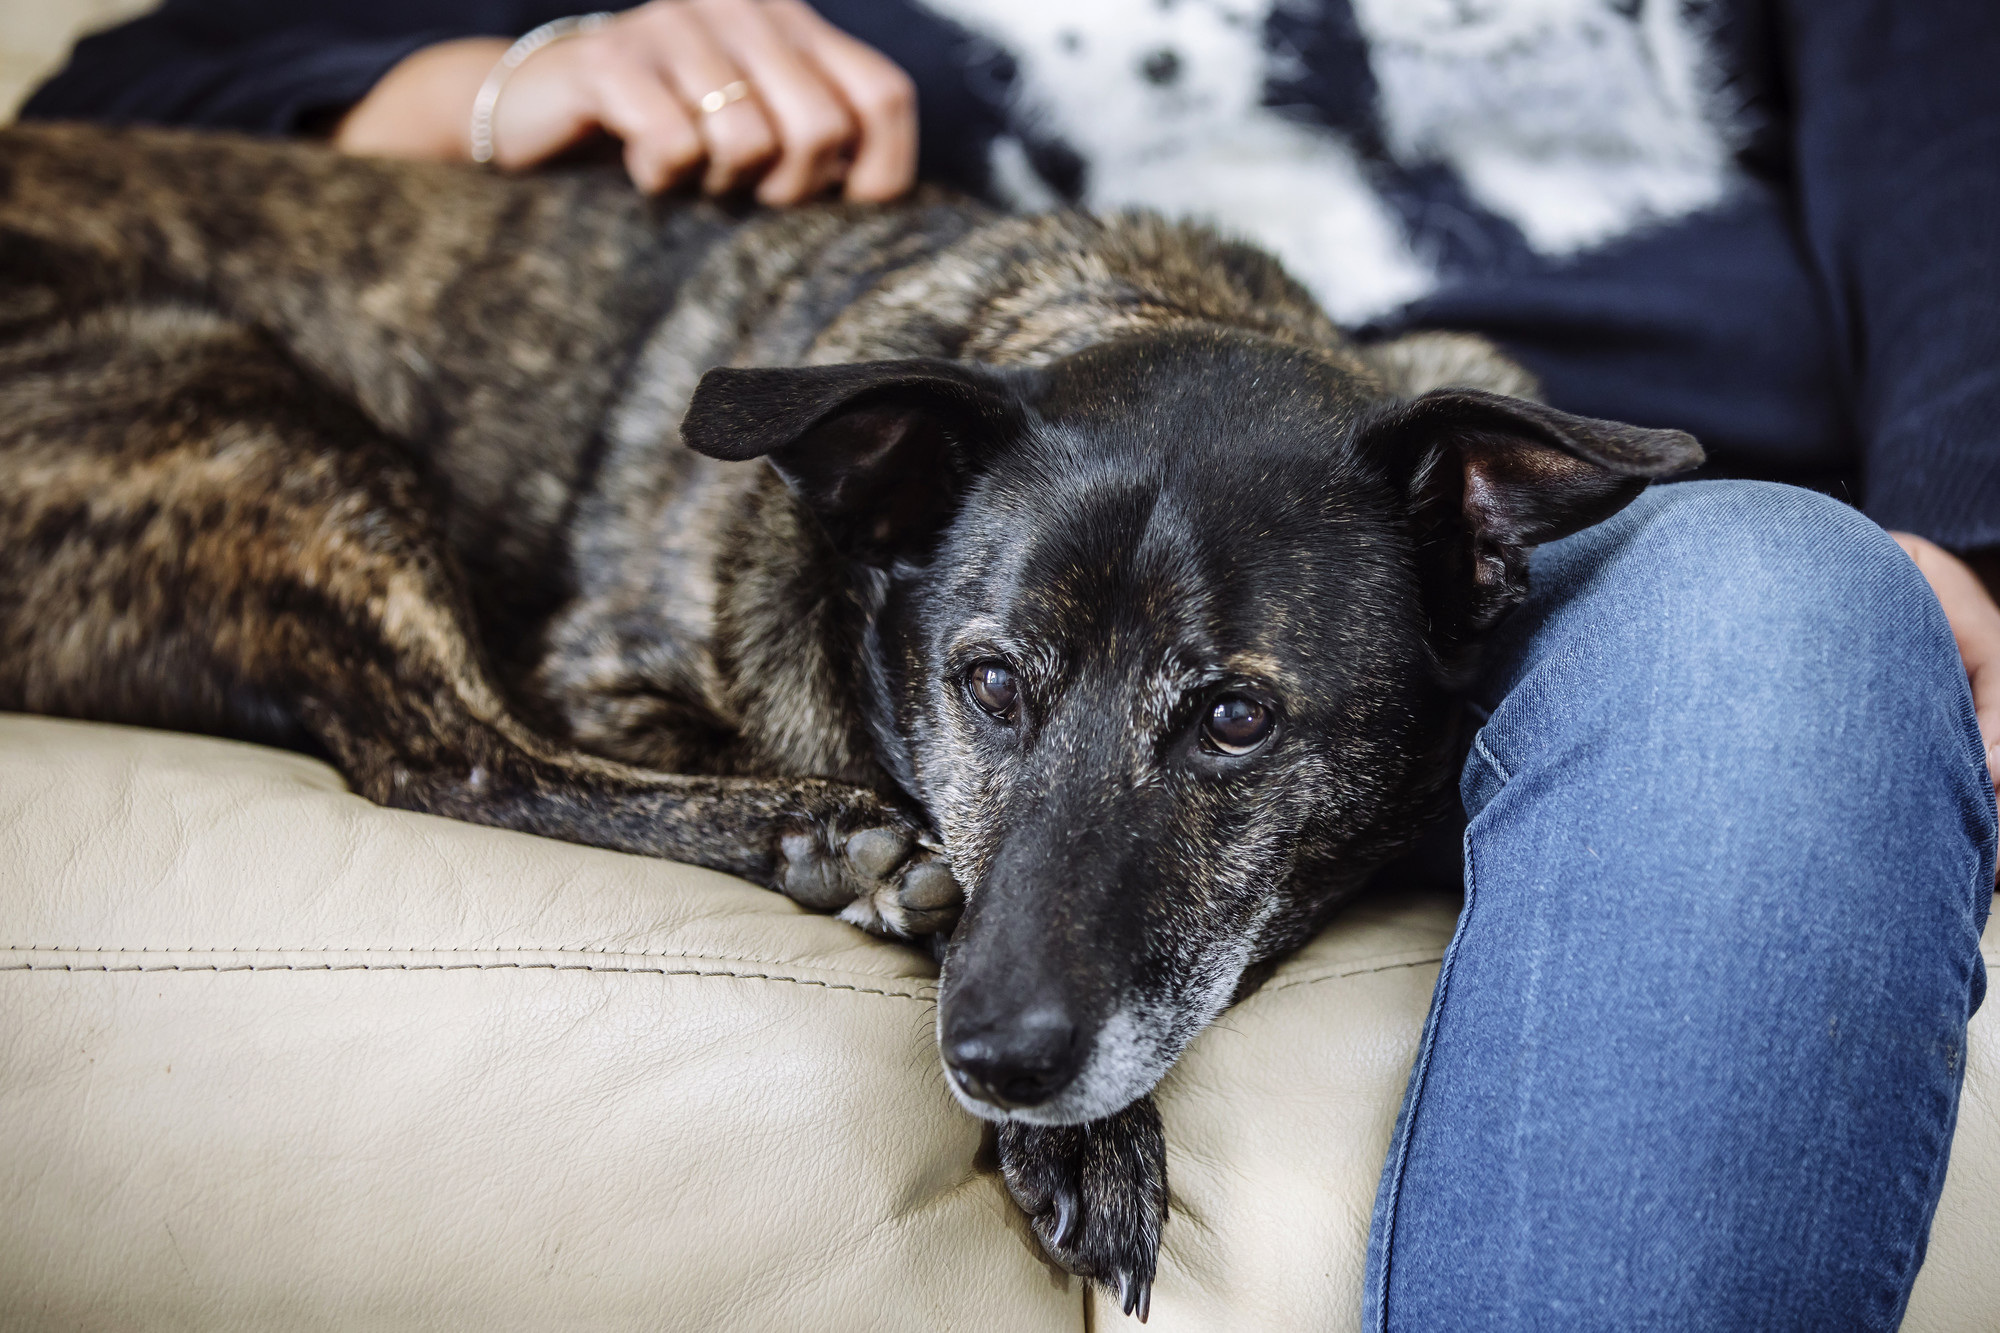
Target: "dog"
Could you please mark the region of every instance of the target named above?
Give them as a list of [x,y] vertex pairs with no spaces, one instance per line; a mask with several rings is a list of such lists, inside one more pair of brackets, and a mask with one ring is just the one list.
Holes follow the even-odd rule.
[[684,199],[651,202],[596,169],[513,179],[469,168],[342,159],[318,146],[179,132],[43,126],[0,135],[0,708],[232,735],[321,753],[374,802],[729,870],[879,934],[942,940],[937,1033],[953,1094],[997,1127],[1001,1171],[1049,1255],[1145,1318],[1167,1204],[1163,1132],[1149,1093],[1189,1040],[1413,839],[1451,793],[1455,706],[1485,636],[1525,593],[1530,549],[1593,524],[1702,455],[1688,435],[1574,417],[1535,402],[1529,377],[1477,339],[1440,334],[1355,343],[1263,252],[1154,215],[1010,217],[957,197],[767,213]]

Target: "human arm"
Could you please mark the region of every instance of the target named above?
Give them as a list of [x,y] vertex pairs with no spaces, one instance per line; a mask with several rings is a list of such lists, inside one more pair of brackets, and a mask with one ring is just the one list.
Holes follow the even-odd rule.
[[[656,192],[700,173],[704,189],[719,194],[756,180],[758,199],[771,205],[798,202],[841,180],[849,199],[885,201],[913,184],[916,158],[915,92],[909,77],[882,56],[829,24],[799,0],[654,0],[591,32],[552,44],[529,57],[506,82],[492,119],[494,157],[502,167],[525,167],[547,159],[601,128],[622,139],[628,171],[642,188]],[[392,67],[334,128],[334,143],[347,151],[391,156],[465,159],[474,97],[509,45],[504,39],[473,38],[423,47]],[[742,81],[755,92],[712,112],[700,110],[702,97]]]
[[359,99],[391,66],[422,45],[484,30],[483,23],[498,20],[502,4],[469,4],[445,23],[442,15],[420,14],[426,22],[368,24],[371,8],[363,3],[350,15],[337,0],[311,0],[267,12],[225,0],[168,0],[159,9],[79,40],[63,67],[33,92],[19,112],[23,120],[70,120],[177,125],[271,134],[307,133]]
[[1782,0],[1794,104],[1792,145],[1800,225],[1848,363],[1852,413],[1865,451],[1865,508],[1884,526],[1918,533],[1948,549],[1971,550],[2000,546],[2000,282],[2000,81],[2000,8],[1987,0]]
[[[765,203],[795,202],[845,175],[850,198],[889,198],[907,188],[915,174],[915,97],[909,80],[894,64],[818,17],[798,0],[662,0],[627,12],[601,33],[552,44],[529,58],[508,81],[495,114],[496,159],[517,167],[546,159],[601,127],[625,137],[628,163],[641,186],[657,190],[703,171],[703,184],[718,191],[757,181]],[[490,0],[370,0],[341,4],[317,0],[277,9],[220,0],[171,0],[157,13],[80,42],[68,66],[30,99],[25,117],[150,121],[286,134],[326,128],[350,152],[465,159],[474,95],[512,39],[507,36],[571,11],[542,0],[503,4]],[[710,116],[697,111],[700,98],[743,78],[755,91]]]

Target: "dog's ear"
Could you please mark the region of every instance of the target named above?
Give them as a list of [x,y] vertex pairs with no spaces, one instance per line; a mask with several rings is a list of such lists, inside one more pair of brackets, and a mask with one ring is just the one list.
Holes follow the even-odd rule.
[[1464,639],[1490,628],[1527,593],[1527,556],[1534,546],[1576,533],[1613,515],[1641,493],[1651,479],[1696,467],[1704,456],[1694,437],[1676,430],[1649,429],[1568,414],[1531,401],[1470,389],[1443,389],[1399,405],[1364,427],[1367,447],[1378,450],[1406,491],[1424,558],[1433,619],[1450,639]]
[[1025,374],[990,370],[947,360],[926,358],[784,369],[712,369],[701,379],[681,427],[683,441],[700,453],[730,461],[764,457],[815,514],[837,547],[860,560],[883,561],[922,552],[948,523],[984,450],[1023,429]]

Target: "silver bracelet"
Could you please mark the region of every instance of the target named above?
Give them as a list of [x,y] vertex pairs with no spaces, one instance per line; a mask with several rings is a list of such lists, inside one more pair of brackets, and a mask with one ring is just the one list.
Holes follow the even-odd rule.
[[475,163],[489,164],[494,156],[493,119],[501,93],[514,71],[536,52],[560,40],[593,32],[609,23],[615,17],[610,11],[593,13],[556,19],[533,29],[513,43],[497,62],[480,87],[474,99],[469,130],[471,157]]

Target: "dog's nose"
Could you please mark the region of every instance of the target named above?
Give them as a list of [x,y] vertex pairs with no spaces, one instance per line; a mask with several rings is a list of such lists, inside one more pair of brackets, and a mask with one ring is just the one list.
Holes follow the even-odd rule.
[[1006,1109],[1041,1105],[1069,1084],[1077,1072],[1076,1028],[1067,1015],[1053,1008],[1036,1008],[1003,1022],[985,1025],[970,1033],[949,1035],[942,1055],[952,1077],[967,1097]]

